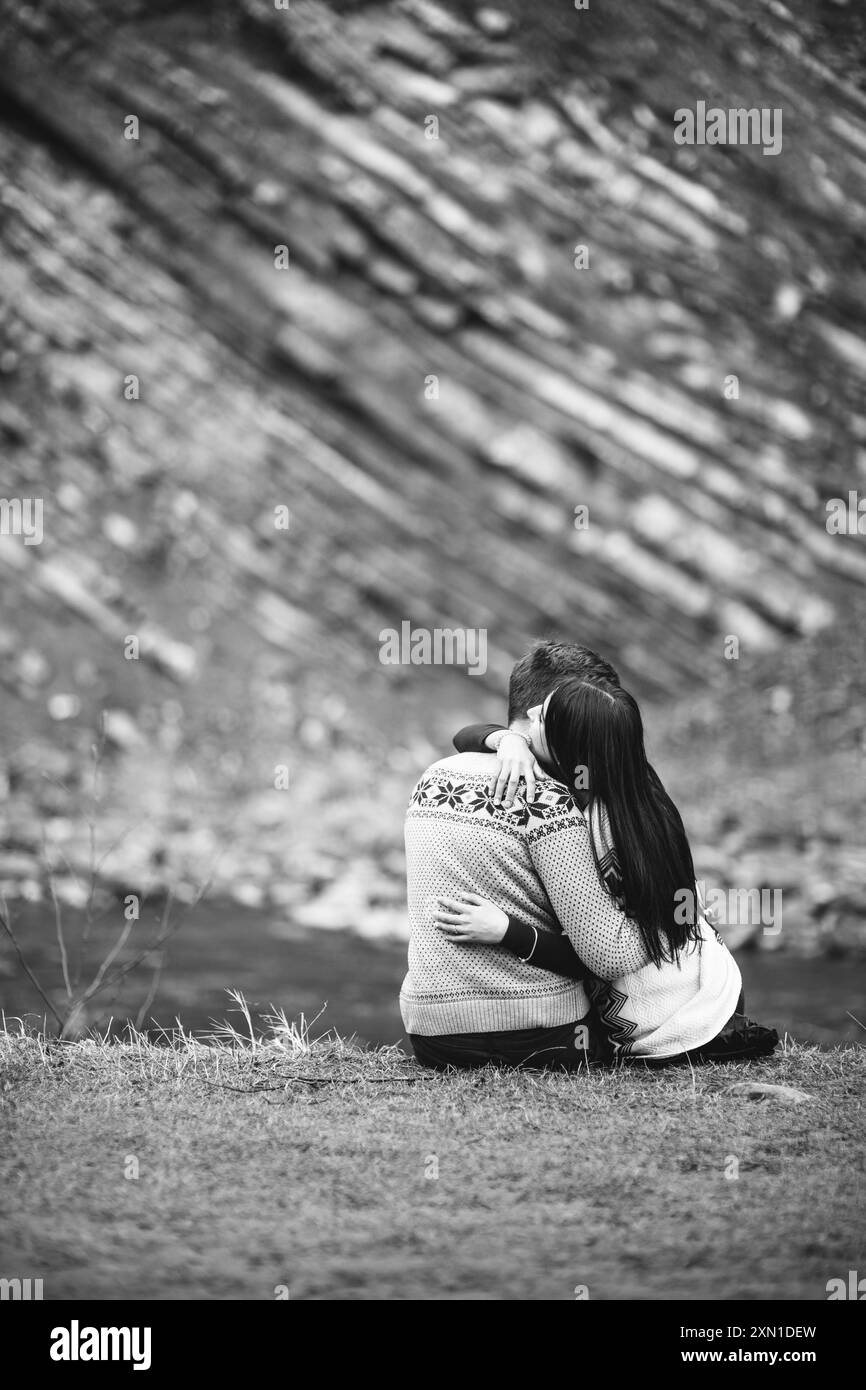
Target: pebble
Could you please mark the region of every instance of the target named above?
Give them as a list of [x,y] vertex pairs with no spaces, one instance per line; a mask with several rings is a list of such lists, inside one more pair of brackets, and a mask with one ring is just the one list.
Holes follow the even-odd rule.
[[751,1100],[762,1100],[766,1099],[775,1100],[784,1104],[795,1105],[811,1101],[814,1097],[797,1088],[776,1084],[746,1081],[735,1084],[727,1088],[727,1093],[736,1096]]

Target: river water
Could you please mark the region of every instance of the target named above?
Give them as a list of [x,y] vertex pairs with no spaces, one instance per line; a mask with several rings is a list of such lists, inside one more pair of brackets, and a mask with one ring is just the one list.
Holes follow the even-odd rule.
[[[208,902],[185,914],[173,939],[149,1017],[169,1029],[178,1017],[188,1030],[203,1031],[227,1017],[239,1022],[226,991],[230,986],[242,990],[256,1014],[282,1007],[291,1020],[304,1014],[309,1023],[324,1008],[313,1034],[329,1029],[373,1043],[405,1042],[397,1001],[406,961],[406,943],[387,939],[367,939],[347,930],[298,930],[279,914],[245,909],[229,903]],[[801,1040],[825,1045],[866,1040],[866,967],[853,957],[807,959],[776,950],[743,952],[738,957],[745,983],[747,1010],[753,1018]],[[15,914],[15,930],[31,969],[53,998],[62,1000],[63,992],[54,920],[43,908],[28,907]],[[0,958],[0,1004],[8,1017],[45,1010],[5,940]],[[147,995],[151,972],[141,969],[95,1003],[86,1022],[104,1026],[109,1018],[134,1018]],[[122,922],[120,910],[113,910],[94,925],[89,954],[91,976]],[[82,923],[81,914],[65,914],[71,975],[75,974]],[[132,935],[145,945],[154,923],[145,916]],[[80,979],[90,978],[85,967]]]

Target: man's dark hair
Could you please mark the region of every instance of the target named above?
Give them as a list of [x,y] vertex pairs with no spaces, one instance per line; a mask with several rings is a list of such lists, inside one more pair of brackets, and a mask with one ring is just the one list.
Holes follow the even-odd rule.
[[513,667],[509,683],[508,722],[525,716],[527,709],[541,703],[560,681],[570,677],[579,677],[591,681],[605,680],[616,686],[620,684],[618,674],[612,666],[595,652],[579,644],[542,639],[533,643],[529,650]]

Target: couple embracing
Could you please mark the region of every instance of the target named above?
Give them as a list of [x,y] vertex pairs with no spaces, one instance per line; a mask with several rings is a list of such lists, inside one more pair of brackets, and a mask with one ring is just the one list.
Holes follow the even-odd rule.
[[740,968],[703,909],[682,818],[645,755],[641,712],[609,663],[582,646],[542,641],[516,664],[510,678],[508,727],[474,724],[453,739],[459,753],[430,766],[415,786],[406,817],[407,882],[410,923],[409,964],[400,996],[402,1018],[418,1062],[437,1069],[492,1065],[568,1069],[630,1061],[649,1066],[743,1059],[772,1053],[779,1036],[745,1018]]

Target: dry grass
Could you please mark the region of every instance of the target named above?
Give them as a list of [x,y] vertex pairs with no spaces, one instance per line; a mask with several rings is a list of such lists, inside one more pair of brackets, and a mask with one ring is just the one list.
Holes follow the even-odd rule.
[[[246,1014],[240,1033],[223,1024],[209,1040],[179,1030],[156,1046],[132,1030],[127,1041],[85,1040],[59,1043],[9,1026],[0,1036],[2,1238],[0,1276],[43,1277],[46,1298],[274,1298],[279,1286],[304,1299],[572,1299],[579,1284],[595,1299],[825,1299],[826,1280],[865,1265],[863,1104],[866,1052],[861,1046],[822,1051],[790,1043],[766,1064],[655,1073],[624,1071],[578,1076],[486,1071],[446,1076],[424,1071],[395,1048],[364,1050],[333,1036],[312,1040],[308,1028],[274,1015],[261,1033]],[[798,1106],[736,1098],[726,1088],[744,1076],[802,1087],[813,1099]]]

